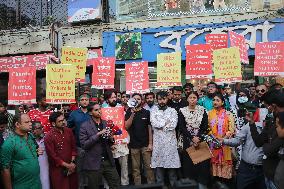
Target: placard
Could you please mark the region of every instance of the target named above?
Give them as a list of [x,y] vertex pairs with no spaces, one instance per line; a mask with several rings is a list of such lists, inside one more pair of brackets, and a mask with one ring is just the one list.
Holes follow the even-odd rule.
[[124,113],[124,109],[121,105],[121,107],[111,107],[103,108],[101,109],[102,115],[102,119],[108,121],[108,120],[112,120],[114,124],[115,125],[119,127],[122,131],[122,134],[120,135],[114,135],[115,142],[116,144],[123,143],[129,143],[128,138],[128,133],[125,128]]
[[241,62],[245,64],[249,64],[248,54],[247,49],[248,51],[246,43],[244,36],[237,34],[236,32],[230,31],[229,33],[230,39],[231,48],[232,47],[238,47],[240,52],[240,56]]
[[241,66],[239,49],[236,47],[233,47],[229,48],[214,50],[213,53],[213,61],[214,65],[213,67],[215,78],[215,82],[218,83],[225,83],[238,82],[242,81]]
[[66,64],[48,64],[46,68],[46,102],[49,103],[54,104],[75,103],[75,67],[74,65]]
[[87,62],[87,66],[93,66],[93,63],[94,59],[99,58],[97,57],[102,57],[102,49],[100,48],[98,49],[89,49],[88,52]]
[[181,86],[182,85],[181,80],[181,52],[176,52],[172,53],[162,53],[157,55],[157,86],[160,87],[179,86]]
[[88,52],[87,48],[82,48],[66,47],[62,47],[62,52],[61,63],[64,64],[71,64],[75,66],[76,72],[75,71],[76,75],[75,74],[76,79],[80,81],[84,81],[85,80],[85,76],[87,60]]
[[115,58],[108,58],[100,57],[93,60],[93,65],[92,84],[92,88],[103,89],[110,89],[114,88],[115,69]]
[[196,45],[192,45],[186,46],[186,79],[205,78],[212,78],[212,52],[211,45],[209,44],[198,44]]
[[142,94],[150,91],[149,88],[149,83],[148,66],[148,62],[132,62],[134,63],[129,63],[125,64],[125,68],[126,84],[126,90],[127,94],[139,93],[143,93]]
[[8,104],[11,105],[16,105],[25,104],[29,103],[36,104],[36,67],[27,67],[23,68],[13,68],[9,69],[9,73],[8,94]]
[[256,43],[255,52],[254,74],[256,76],[276,76],[278,75],[283,76],[284,74],[284,42],[265,42],[261,43]]
[[205,37],[207,45],[208,44],[210,44],[213,50],[225,48],[228,48],[228,35],[226,34],[207,34]]

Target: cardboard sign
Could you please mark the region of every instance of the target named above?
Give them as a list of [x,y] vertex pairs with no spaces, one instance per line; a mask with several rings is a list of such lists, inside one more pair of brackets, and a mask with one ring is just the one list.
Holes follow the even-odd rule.
[[195,165],[204,161],[213,157],[213,155],[210,150],[208,144],[205,142],[201,142],[198,147],[196,147],[192,146],[186,149],[187,152],[191,159]]
[[106,107],[108,108],[103,108],[101,109],[102,113],[102,119],[107,121],[108,120],[112,120],[114,124],[115,125],[119,127],[122,131],[122,134],[120,135],[116,135],[114,136],[116,145],[118,143],[129,143],[128,138],[128,134],[125,128],[124,113],[124,108],[122,107]]
[[172,53],[162,53],[157,55],[157,86],[163,87],[174,86],[180,86],[182,85],[181,80],[181,52],[176,52]]
[[85,80],[85,76],[87,60],[88,52],[87,48],[82,48],[66,47],[62,47],[62,51],[61,62],[63,64],[70,64],[74,65],[76,70],[76,74],[75,76],[79,81],[83,81]]
[[261,43],[256,43],[255,52],[254,74],[256,76],[276,76],[278,75],[283,76],[284,74],[284,42],[265,42]]
[[75,103],[75,67],[74,65],[66,64],[48,64],[46,68],[46,102],[54,104]]
[[228,48],[228,35],[226,34],[207,34],[205,37],[207,45],[208,44],[210,44],[212,49],[215,50],[224,48]]
[[8,95],[8,104],[11,105],[17,105],[31,103],[35,104],[36,102],[36,68],[34,67],[26,67],[24,68],[13,68],[9,69],[9,74]]
[[240,52],[240,54],[241,62],[245,64],[249,64],[248,54],[247,49],[248,51],[246,44],[244,36],[238,34],[234,32],[229,32],[230,40],[231,47],[238,47]]
[[236,47],[233,47],[229,48],[214,50],[213,53],[213,58],[214,68],[215,82],[218,83],[225,83],[238,82],[242,81],[240,54],[239,49]]
[[16,56],[6,57],[0,57],[0,72],[8,72],[10,68],[17,68],[34,67],[38,70],[46,69],[45,68],[48,63],[49,63],[50,59],[56,59],[54,55],[52,54],[40,54],[36,55],[37,54],[33,55]]
[[110,89],[114,88],[115,69],[115,58],[108,58],[100,57],[93,60],[93,65],[92,84],[92,88],[103,89]]
[[212,78],[212,50],[210,45],[208,44],[199,44],[197,45],[192,45],[186,46],[186,79],[203,78]]
[[148,62],[132,62],[134,63],[129,63],[125,64],[125,68],[126,84],[126,91],[128,94],[139,93],[145,93],[150,91],[149,89],[149,85],[148,66]]

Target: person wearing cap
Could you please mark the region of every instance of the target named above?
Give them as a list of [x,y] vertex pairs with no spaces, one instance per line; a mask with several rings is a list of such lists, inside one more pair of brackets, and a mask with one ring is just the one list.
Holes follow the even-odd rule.
[[79,189],[83,189],[86,185],[87,187],[87,180],[84,172],[81,170],[83,162],[84,162],[84,151],[81,147],[79,137],[80,130],[81,124],[90,119],[90,116],[87,110],[89,103],[90,96],[87,94],[85,93],[79,96],[79,102],[80,108],[76,110],[72,111],[67,121],[67,125],[68,127],[73,129],[75,136],[77,148],[78,157],[77,155],[77,169],[79,177]]

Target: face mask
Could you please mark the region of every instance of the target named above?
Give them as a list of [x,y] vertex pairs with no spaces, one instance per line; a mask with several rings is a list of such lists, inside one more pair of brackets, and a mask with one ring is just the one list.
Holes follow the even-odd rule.
[[248,98],[246,97],[239,97],[238,100],[239,103],[244,103],[248,102]]

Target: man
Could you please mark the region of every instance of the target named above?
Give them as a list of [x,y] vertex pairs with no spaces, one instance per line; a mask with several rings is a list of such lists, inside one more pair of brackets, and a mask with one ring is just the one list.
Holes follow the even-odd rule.
[[[265,181],[262,166],[263,153],[263,149],[256,146],[251,136],[250,127],[255,127],[253,120],[252,115],[248,115],[250,116],[246,116],[248,123],[242,127],[240,131],[236,134],[235,138],[225,139],[220,139],[221,143],[228,146],[234,147],[242,145],[242,151],[241,162],[237,174],[237,189],[249,189],[253,188],[262,189],[266,189]],[[263,129],[261,128],[257,127],[259,133]]]
[[[129,185],[128,166],[128,161],[129,149],[128,147],[129,139],[127,139],[121,143],[116,143],[112,145],[112,150],[113,156],[116,160],[117,158],[120,165],[121,179],[121,185],[125,185],[123,186]],[[116,92],[113,90],[106,90],[104,96],[105,102],[103,105],[104,108],[109,107],[117,107],[121,106],[121,105],[117,103]]]
[[[207,85],[207,96],[205,96],[201,98],[198,100],[198,104],[202,106],[208,111],[212,110],[213,108],[213,97],[218,91],[218,86],[217,84],[213,82],[209,82]],[[229,107],[229,103],[228,100],[225,100],[225,107],[228,111]]]
[[150,112],[144,109],[141,104],[142,102],[142,95],[135,92],[132,96],[137,102],[136,107],[129,109],[126,113],[125,118],[126,122],[125,123],[125,127],[128,131],[131,139],[129,145],[131,154],[132,164],[132,172],[135,185],[141,185],[140,162],[141,164],[140,157],[142,153],[143,159],[143,166],[146,171],[147,183],[150,184],[155,182],[154,173],[150,166],[151,161],[152,141],[152,129],[150,125]]
[[84,151],[81,147],[79,137],[80,127],[82,123],[89,120],[90,119],[90,115],[88,113],[87,108],[89,104],[90,95],[84,93],[79,96],[79,102],[80,108],[71,112],[68,119],[67,124],[68,127],[73,129],[73,131],[75,135],[77,150],[78,155],[77,158],[77,170],[79,177],[79,187],[80,189],[84,189],[85,186],[87,186],[87,181],[86,177],[81,169],[81,165],[83,164],[84,158]]
[[53,112],[49,118],[52,128],[45,138],[44,142],[49,162],[50,183],[52,189],[78,189],[78,180],[76,171],[75,158],[77,154],[75,139],[71,129],[67,128],[66,125],[64,115],[60,112]]
[[176,86],[172,88],[173,94],[173,96],[172,101],[168,102],[168,106],[175,109],[178,113],[179,111],[179,109],[187,106],[188,104],[188,102],[184,99],[182,99],[182,91],[183,93],[182,87],[178,86]]
[[255,100],[256,96],[256,86],[257,85],[253,84],[249,86],[249,93],[251,102],[253,102]]
[[124,107],[125,113],[128,109],[129,108],[127,103],[130,97],[130,96],[128,93],[127,95],[125,91],[122,92],[121,105]]
[[[8,118],[7,117],[4,113],[0,113],[0,150],[1,148],[1,147],[4,142],[4,137],[6,130],[8,122]],[[1,178],[0,180],[0,188],[4,188],[4,186]]]
[[185,94],[186,99],[188,97],[190,92],[193,91],[194,86],[192,86],[194,85],[190,83],[186,83],[183,87],[183,90]]
[[177,148],[177,144],[176,133],[175,129],[177,125],[178,119],[177,113],[175,109],[167,107],[167,93],[163,91],[159,91],[157,95],[158,106],[153,108],[151,112],[151,123],[153,130],[153,150],[151,164],[151,168],[157,168],[156,177],[158,183],[164,184],[164,172],[167,170],[171,186],[173,186],[177,178],[176,173],[176,169],[181,167],[180,159]]
[[146,101],[144,108],[145,109],[151,112],[152,109],[156,106],[154,101],[155,97],[155,94],[152,92],[148,92],[150,93],[146,93],[145,96],[145,103]]
[[48,133],[51,128],[50,122],[49,121],[49,117],[52,112],[49,108],[48,110],[48,104],[46,102],[46,98],[42,96],[37,99],[38,108],[33,110],[30,110],[28,113],[32,121],[39,121],[43,127],[44,133]]
[[44,153],[40,156],[38,158],[40,169],[40,177],[42,188],[43,189],[50,189],[49,170],[48,158],[46,152],[44,142],[44,136],[43,127],[40,122],[32,122],[32,133],[35,138],[36,142],[38,146],[43,152]]
[[233,92],[230,86],[230,84],[229,86],[228,84],[224,86],[224,91],[226,95],[227,99],[228,98],[230,106],[233,107],[235,107],[237,105],[236,100],[236,94],[234,93]]
[[121,104],[122,100],[122,93],[119,91],[116,92],[117,99],[117,103]]
[[256,96],[255,100],[252,101],[252,105],[253,104],[257,107],[262,108],[263,104],[261,97],[268,91],[268,87],[267,89],[266,85],[262,84],[258,84],[260,85],[257,85],[256,90]]
[[102,136],[106,131],[106,121],[101,119],[101,108],[99,104],[95,103],[96,104],[89,105],[88,110],[92,118],[83,123],[80,129],[80,141],[82,148],[86,151],[85,155],[85,159],[82,167],[86,172],[88,179],[88,189],[98,189],[102,179],[102,175],[105,178],[110,188],[111,189],[117,189],[120,185],[119,176],[115,167],[115,163],[112,154],[111,150],[111,146],[114,142],[112,135],[108,138],[103,138]]
[[13,131],[13,119],[14,115],[8,112],[6,108],[3,103],[0,102],[0,113],[3,113],[7,116],[8,120],[7,130],[8,132],[9,133]]
[[41,189],[40,174],[40,170],[38,160],[38,155],[42,155],[42,151],[38,150],[37,149],[33,136],[29,133],[32,128],[32,123],[30,117],[26,114],[23,114],[15,116],[14,117],[13,123],[14,127],[14,131],[4,142],[1,148],[1,157],[0,161],[2,166],[2,178],[5,188],[6,189]]

